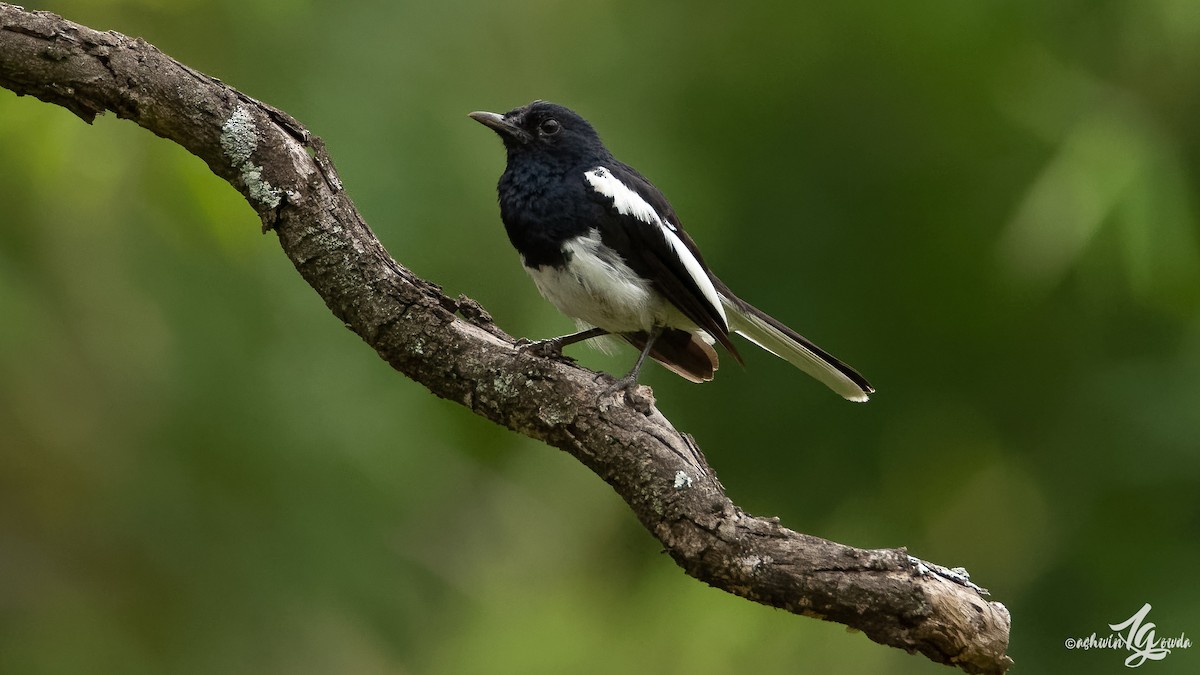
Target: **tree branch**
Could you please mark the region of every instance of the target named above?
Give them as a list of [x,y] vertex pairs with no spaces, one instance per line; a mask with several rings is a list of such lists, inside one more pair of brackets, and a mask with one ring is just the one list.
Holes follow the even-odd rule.
[[1002,673],[1013,663],[1006,655],[1010,618],[1005,606],[983,599],[984,592],[958,573],[911,558],[904,549],[862,550],[789,530],[773,519],[752,518],[731,502],[690,436],[680,434],[655,408],[645,415],[611,398],[597,403],[608,379],[571,364],[520,353],[480,306],[466,297],[447,298],[436,285],[417,277],[389,256],[349,200],[320,140],[290,116],[179,63],[142,40],[111,32],[98,32],[54,15],[0,3],[0,86],[65,107],[88,122],[108,110],[184,147],[240,191],[260,216],[264,229],[276,232],[285,254],[333,312],[393,367],[435,393],[501,425],[569,452],[613,487],[677,563],[691,576],[749,600],[853,627],[879,643],[914,652],[973,673]]

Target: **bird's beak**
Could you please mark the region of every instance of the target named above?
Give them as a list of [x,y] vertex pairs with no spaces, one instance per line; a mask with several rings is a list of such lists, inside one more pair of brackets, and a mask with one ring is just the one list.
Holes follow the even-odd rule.
[[525,142],[531,141],[531,136],[518,126],[506,120],[503,115],[491,112],[478,111],[469,113],[469,117],[492,129],[506,140],[510,139]]

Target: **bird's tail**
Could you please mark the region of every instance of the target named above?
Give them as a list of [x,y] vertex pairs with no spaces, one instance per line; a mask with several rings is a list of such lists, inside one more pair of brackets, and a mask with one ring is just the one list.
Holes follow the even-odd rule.
[[[718,358],[714,348],[700,337],[688,331],[673,329],[665,329],[659,335],[652,346],[649,356],[670,370],[690,381],[698,383],[712,380],[718,365]],[[622,337],[639,350],[644,349],[649,336],[646,332],[620,334]]]
[[849,366],[764,312],[735,296],[722,283],[718,289],[720,298],[729,320],[730,332],[735,332],[800,369],[848,400],[858,402],[866,402],[874,390],[865,378]]

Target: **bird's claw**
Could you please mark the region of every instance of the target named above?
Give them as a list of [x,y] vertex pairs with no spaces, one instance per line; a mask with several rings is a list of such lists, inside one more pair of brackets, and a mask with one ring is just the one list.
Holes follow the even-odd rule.
[[649,415],[653,408],[654,398],[650,395],[646,395],[642,393],[636,377],[628,376],[615,381],[605,388],[601,394],[601,399],[622,391],[624,399],[631,407],[645,415]]
[[543,358],[561,359],[565,358],[562,351],[563,347],[560,341],[553,338],[534,341],[524,338],[519,338],[515,343],[515,347],[522,353],[529,354]]

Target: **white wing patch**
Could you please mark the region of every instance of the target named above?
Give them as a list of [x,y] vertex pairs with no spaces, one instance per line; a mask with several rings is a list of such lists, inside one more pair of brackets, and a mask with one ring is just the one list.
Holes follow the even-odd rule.
[[621,215],[630,215],[643,222],[660,228],[668,244],[702,293],[705,299],[721,318],[724,328],[728,328],[728,320],[717,292],[704,268],[679,237],[675,226],[661,217],[655,209],[635,191],[624,184],[605,167],[599,166],[585,172],[585,177],[591,187],[601,194],[613,200],[614,207]]
[[629,188],[604,167],[600,166],[585,172],[585,176],[591,186],[596,190],[614,201],[614,206],[621,215],[631,215],[645,223],[663,226],[675,232],[675,226],[663,220],[654,208],[635,191]]

